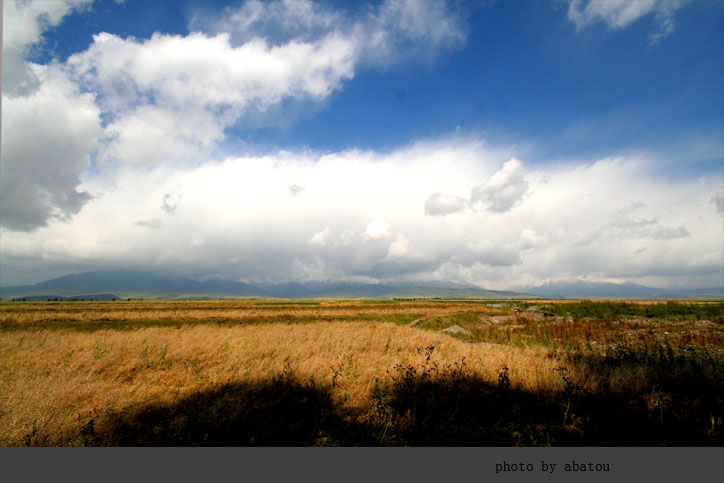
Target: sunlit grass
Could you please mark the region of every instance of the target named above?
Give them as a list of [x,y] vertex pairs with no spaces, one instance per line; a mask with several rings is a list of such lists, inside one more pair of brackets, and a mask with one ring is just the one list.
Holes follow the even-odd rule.
[[[602,307],[568,303],[525,310],[525,305],[488,306],[484,303],[412,301],[376,304],[369,301],[318,301],[318,305],[259,305],[255,301],[27,304],[0,304],[0,445],[256,445],[722,445],[724,405],[724,332],[720,318],[722,303],[700,313],[698,307],[662,304],[655,316],[637,315],[638,307],[607,305],[602,318],[588,313]],[[469,335],[448,336],[440,331],[456,324]]]

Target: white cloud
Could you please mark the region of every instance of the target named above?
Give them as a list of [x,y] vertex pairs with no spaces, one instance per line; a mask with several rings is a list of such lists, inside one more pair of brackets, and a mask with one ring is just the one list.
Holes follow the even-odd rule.
[[90,167],[92,154],[102,133],[100,122],[100,111],[95,104],[91,94],[81,94],[56,63],[46,66],[28,64],[34,76],[39,80],[38,90],[27,96],[3,96],[2,123],[2,175],[0,179],[0,222],[4,227],[17,230],[30,230],[43,225],[51,218],[66,218],[78,212],[89,198],[88,194],[78,189],[83,173]]
[[657,22],[657,30],[649,34],[648,38],[649,44],[654,44],[663,38],[673,33],[675,26],[674,11],[681,6],[681,2],[669,2],[664,5],[664,7],[657,10],[655,17]]
[[[466,38],[459,19],[452,14],[444,2],[391,1],[354,19],[307,1],[260,2],[250,1],[235,9],[226,9],[222,17],[210,19],[197,13],[191,25],[207,32],[194,31],[187,36],[155,34],[149,39],[122,38],[108,33],[97,34],[88,50],[69,57],[67,65],[79,84],[99,94],[99,103],[109,120],[104,137],[106,147],[99,158],[135,164],[156,165],[164,163],[192,162],[209,155],[213,148],[225,139],[225,130],[237,123],[262,125],[287,101],[321,103],[353,76],[359,65],[387,64],[402,57],[433,57],[439,52],[462,46]],[[287,122],[289,116],[278,116]]]
[[610,29],[624,28],[646,15],[654,14],[657,24],[657,30],[649,35],[649,42],[653,44],[673,32],[675,27],[674,12],[686,4],[687,0],[567,0],[569,4],[568,11],[568,19],[575,23],[577,29],[581,29],[596,21],[603,21]]
[[[131,107],[146,96],[152,96],[157,104],[171,107],[192,106],[212,107],[237,106],[244,108],[253,103],[262,109],[287,97],[311,96],[323,99],[339,86],[340,81],[352,75],[352,47],[349,40],[334,32],[315,42],[291,41],[281,45],[269,45],[265,40],[257,38],[237,47],[231,46],[227,32],[209,36],[199,33],[193,33],[186,36],[154,34],[151,39],[140,41],[131,38],[123,39],[111,34],[103,33],[95,36],[93,43],[87,51],[73,56],[69,62],[79,76],[91,76],[103,93],[111,97],[114,102],[111,107]],[[136,94],[129,99],[126,93],[132,90]]]
[[58,64],[40,65],[25,61],[27,56],[42,49],[42,35],[45,30],[60,24],[68,14],[87,5],[88,1],[63,1],[3,2],[2,100],[2,175],[0,179],[0,226],[16,230],[32,230],[47,223],[52,218],[64,219],[78,212],[89,198],[88,194],[78,190],[81,175],[88,169],[98,138],[101,134],[100,113],[91,94],[84,94],[71,82]]
[[625,231],[629,236],[633,236],[645,238],[647,237],[666,240],[676,238],[688,237],[689,233],[685,226],[673,227],[661,226],[656,218],[635,220],[631,218],[626,218],[613,221],[610,226],[613,230]]
[[463,262],[463,265],[471,265],[475,264],[493,267],[505,267],[515,265],[521,263],[519,250],[510,242],[500,242],[494,243],[489,239],[482,239],[475,237],[468,237],[465,247],[468,253],[463,250],[460,251],[461,255],[455,256],[450,259],[454,261],[459,260]]
[[288,187],[288,188],[290,195],[296,197],[300,195],[304,192],[305,188],[304,187],[299,185],[294,184],[289,186]]
[[462,211],[466,205],[466,199],[464,198],[437,193],[430,196],[425,203],[425,213],[431,215],[446,215]]
[[[230,126],[267,122],[265,116],[276,116],[288,123],[291,116],[285,115],[290,103],[320,105],[355,75],[355,69],[368,60],[369,35],[383,35],[389,58],[415,57],[417,48],[434,54],[464,43],[460,22],[442,2],[431,2],[424,8],[415,2],[390,2],[353,18],[310,2],[296,1],[262,3],[250,1],[219,25],[229,30],[183,35],[154,34],[150,39],[123,38],[109,33],[98,33],[87,50],[71,55],[64,64],[35,65],[24,60],[41,43],[43,30],[60,24],[65,16],[88,1],[5,2],[3,41],[3,186],[2,227],[29,231],[53,217],[65,218],[77,214],[89,197],[76,189],[93,156],[99,168],[113,176],[115,164],[147,166],[198,165],[206,161],[225,139]],[[270,34],[274,29],[283,31],[282,40]],[[250,34],[239,41],[239,32]]]
[[[110,265],[150,267],[255,280],[441,278],[471,281],[494,289],[549,278],[575,277],[715,281],[724,269],[721,180],[706,178],[665,183],[652,177],[654,162],[629,156],[563,166],[523,166],[523,162],[474,139],[450,139],[419,143],[388,153],[354,150],[322,154],[290,152],[220,159],[211,154],[224,140],[229,128],[294,103],[323,104],[363,67],[395,64],[402,59],[428,59],[464,45],[466,37],[461,19],[443,2],[398,1],[364,9],[351,16],[308,2],[251,2],[227,11],[229,19],[185,36],[157,34],[146,40],[98,34],[88,49],[71,57],[66,64],[35,65],[22,61],[47,25],[57,25],[72,8],[68,2],[6,5],[7,39],[9,85],[4,83],[1,205],[2,267]],[[620,29],[647,14],[656,14],[663,36],[672,30],[676,2],[633,5],[573,2],[569,14],[580,29],[598,19]],[[112,161],[88,173],[95,149],[100,146],[99,159]],[[469,199],[444,193],[470,193]]]
[[150,220],[140,220],[135,223],[136,225],[153,229],[157,229],[162,227],[164,225],[163,224],[160,220],[156,219],[152,219]]
[[714,204],[718,213],[724,213],[724,193],[720,191],[720,192],[713,196],[710,201]]
[[410,240],[404,234],[400,234],[395,241],[390,244],[388,248],[387,258],[401,258],[405,257],[410,254],[411,246]]
[[667,240],[677,238],[684,238],[689,236],[689,233],[685,226],[680,226],[676,227],[657,227],[647,235],[656,239]]
[[190,22],[190,30],[217,33],[225,32],[231,34],[232,45],[241,45],[255,38],[262,37],[277,41],[286,41],[296,38],[307,40],[320,37],[334,30],[340,30],[348,20],[344,15],[326,8],[320,4],[307,0],[292,0],[270,1],[249,0],[236,7],[227,7],[219,14],[212,14],[202,11],[196,11]]
[[361,5],[341,11],[306,0],[287,0],[263,2],[251,0],[243,3],[237,8],[228,8],[220,15],[197,11],[191,22],[191,29],[211,33],[230,33],[232,45],[240,45],[260,37],[266,38],[273,42],[284,42],[294,39],[302,39],[307,42],[315,41],[333,32],[340,32],[354,44],[357,59],[364,64],[387,65],[407,59],[431,60],[441,53],[463,47],[467,39],[467,34],[463,16],[443,0],[433,0],[422,2],[415,0],[390,0],[375,6]]
[[113,159],[132,164],[161,164],[192,160],[224,138],[223,127],[211,113],[202,109],[192,110],[183,114],[179,111],[151,106],[140,106],[134,113],[121,117],[107,125],[105,132],[106,148],[103,152],[103,160]]
[[29,95],[39,88],[39,81],[31,66],[25,62],[25,58],[30,52],[32,48],[41,42],[43,32],[49,28],[59,25],[62,21],[72,10],[82,8],[92,2],[92,0],[53,0],[39,1],[13,1],[3,2],[2,57],[2,87],[4,96]]
[[282,45],[270,45],[262,39],[257,38],[237,47],[230,45],[229,34],[223,33],[211,36],[196,32],[186,36],[154,34],[151,39],[140,41],[104,33],[96,35],[89,49],[70,57],[67,64],[78,82],[100,94],[100,104],[111,120],[106,129],[107,148],[105,157],[127,163],[150,164],[195,160],[225,138],[224,130],[241,118],[255,112],[264,112],[288,99],[299,100],[308,99],[323,100],[354,74],[354,50],[350,41],[333,32],[315,42],[290,41]]
[[389,228],[389,224],[387,222],[380,220],[376,220],[371,222],[367,225],[364,233],[367,238],[371,240],[381,240],[386,238],[390,236]]
[[378,17],[383,25],[390,26],[390,30],[398,29],[407,37],[414,40],[424,40],[434,47],[446,44],[453,44],[465,41],[465,35],[458,23],[459,19],[451,16],[446,3],[439,1],[422,2],[415,0],[394,0],[383,3]]
[[[32,234],[3,230],[3,266],[23,263],[112,265],[121,260],[125,266],[152,267],[201,275],[214,273],[245,280],[275,280],[336,278],[369,280],[442,278],[467,281],[495,289],[550,279],[575,278],[613,278],[644,282],[714,285],[724,268],[724,245],[720,216],[710,202],[721,190],[719,178],[679,179],[674,185],[651,177],[656,161],[639,158],[612,158],[581,165],[541,166],[527,169],[528,199],[514,209],[499,212],[464,210],[453,216],[428,216],[421,208],[431,192],[465,192],[473,179],[493,179],[501,164],[482,143],[420,143],[388,154],[356,151],[323,154],[291,153],[213,161],[197,167],[166,166],[149,170],[127,165],[113,181],[91,177],[78,188],[94,197],[71,221],[52,221]],[[304,196],[290,197],[288,187],[295,183],[306,187]],[[164,199],[176,209],[165,210]],[[174,201],[164,197],[173,192]]]
[[361,54],[368,62],[390,64],[402,56],[432,59],[440,52],[458,49],[465,45],[467,36],[461,17],[450,11],[449,4],[441,0],[422,2],[415,0],[392,0],[382,4],[376,12],[372,12],[371,17],[356,24],[353,29]]
[[323,246],[327,244],[327,239],[331,236],[331,231],[329,227],[327,227],[323,230],[315,233],[310,240],[310,243]]
[[528,250],[536,248],[545,246],[547,242],[546,238],[541,236],[534,230],[526,228],[521,231],[520,236],[521,244],[520,246],[521,250]]
[[505,212],[509,210],[521,201],[528,191],[528,183],[525,179],[525,172],[522,161],[512,158],[504,164],[500,171],[496,172],[487,182],[472,189],[471,196],[471,202],[473,207],[477,209],[486,209],[490,211],[501,213]]
[[161,207],[166,213],[170,214],[174,213],[178,204],[182,197],[182,193],[179,192],[180,188],[178,187],[170,192],[163,195]]

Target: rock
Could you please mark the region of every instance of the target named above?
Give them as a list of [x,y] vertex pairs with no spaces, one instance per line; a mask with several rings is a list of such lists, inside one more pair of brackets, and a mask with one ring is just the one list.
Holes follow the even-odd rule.
[[470,336],[472,336],[471,332],[456,324],[453,325],[441,331],[441,332],[449,334],[462,334]]

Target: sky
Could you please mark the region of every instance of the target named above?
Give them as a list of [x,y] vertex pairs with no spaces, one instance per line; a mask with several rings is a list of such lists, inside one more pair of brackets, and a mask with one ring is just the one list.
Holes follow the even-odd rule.
[[73,272],[123,268],[146,269],[196,278],[265,282],[338,280],[362,282],[458,281],[493,289],[524,287],[551,281],[625,281],[663,288],[724,287],[724,1],[705,0],[411,1],[370,2],[285,0],[265,1],[54,1],[2,2],[2,137],[0,165],[0,286],[34,283]]

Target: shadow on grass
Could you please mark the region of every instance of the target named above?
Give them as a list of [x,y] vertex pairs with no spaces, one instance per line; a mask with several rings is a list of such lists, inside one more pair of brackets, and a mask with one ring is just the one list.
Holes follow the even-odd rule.
[[[586,392],[563,368],[560,372],[565,387],[563,391],[539,393],[516,389],[511,383],[507,368],[500,368],[496,385],[482,379],[466,370],[464,361],[442,367],[431,358],[432,348],[427,348],[425,361],[419,365],[398,365],[391,369],[387,378],[376,381],[371,393],[371,404],[355,413],[335,403],[332,386],[298,378],[289,370],[271,379],[254,384],[227,384],[194,394],[175,403],[131,407],[119,412],[110,412],[89,421],[80,429],[79,444],[101,446],[611,446],[699,446],[722,445],[720,385],[711,385],[710,374],[696,379],[693,366],[669,377],[662,373],[650,393]],[[597,365],[603,376],[609,369],[607,360],[584,360],[577,364]],[[657,367],[661,371],[673,369],[671,365]]]
[[353,444],[360,439],[360,426],[346,422],[333,402],[329,388],[318,385],[313,381],[300,381],[288,372],[273,379],[256,384],[232,383],[194,394],[169,405],[158,404],[126,408],[122,411],[101,416],[91,429],[91,434],[82,442],[89,445],[108,446],[317,446]]
[[[649,342],[621,344],[597,354],[569,352],[568,359],[579,372],[603,383],[597,393],[588,392],[566,374],[562,374],[566,387],[565,391],[584,413],[588,411],[587,433],[610,445],[724,446],[724,358],[721,352],[693,347],[678,348]],[[611,382],[628,380],[630,385],[611,389]]]
[[[421,366],[398,365],[390,373],[390,380],[377,383],[373,391],[377,443],[385,445],[436,446],[710,446],[724,445],[722,380],[718,379],[719,371],[714,367],[708,369],[687,359],[660,361],[645,368],[653,373],[640,372],[652,385],[637,392],[609,391],[604,384],[596,393],[587,391],[573,379],[568,369],[560,368],[559,372],[564,387],[563,391],[533,392],[512,388],[507,367],[500,368],[497,386],[465,372],[464,361],[442,368],[431,359],[432,348],[427,348],[427,358]],[[580,362],[593,367],[598,363],[598,377],[618,377],[605,366],[612,361],[600,360]]]

